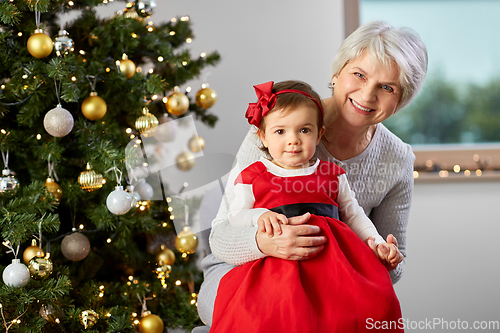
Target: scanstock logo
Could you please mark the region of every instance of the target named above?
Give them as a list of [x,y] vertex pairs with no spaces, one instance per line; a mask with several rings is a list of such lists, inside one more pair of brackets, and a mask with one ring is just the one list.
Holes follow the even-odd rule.
[[207,224],[200,224],[193,212],[198,212],[201,202],[207,195],[221,198],[224,191],[223,180],[233,166],[235,155],[223,153],[206,153],[198,146],[196,141],[193,148],[193,137],[198,138],[195,122],[191,115],[181,118],[165,122],[133,139],[127,146],[125,163],[129,182],[142,196],[141,200],[162,200],[168,202],[177,234],[186,226],[190,226],[193,233],[198,233],[211,227]]

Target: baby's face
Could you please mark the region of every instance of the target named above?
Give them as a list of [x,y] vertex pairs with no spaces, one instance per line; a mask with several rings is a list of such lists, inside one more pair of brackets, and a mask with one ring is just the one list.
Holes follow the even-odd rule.
[[275,163],[282,167],[291,169],[307,167],[314,154],[324,129],[318,129],[318,111],[313,107],[306,105],[302,105],[290,110],[278,110],[270,112],[265,118],[265,127],[264,131],[259,131],[259,136],[265,147],[267,147]]

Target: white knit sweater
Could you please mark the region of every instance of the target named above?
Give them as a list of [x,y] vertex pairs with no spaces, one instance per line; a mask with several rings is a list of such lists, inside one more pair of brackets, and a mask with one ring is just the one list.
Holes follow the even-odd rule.
[[[387,129],[384,125],[378,124],[369,146],[359,155],[348,160],[340,161],[334,158],[320,142],[315,155],[320,159],[337,163],[345,170],[352,189],[356,194],[356,198],[376,227],[380,235],[385,239],[389,233],[396,237],[401,252],[406,258],[406,231],[413,190],[413,165],[415,157],[409,145],[404,143]],[[258,227],[235,227],[230,225],[228,218],[228,210],[234,197],[234,181],[237,175],[246,167],[266,154],[260,150],[261,144],[256,134],[256,129],[253,125],[245,138],[237,154],[235,167],[231,170],[223,200],[217,215],[213,222],[210,237],[210,245],[212,252],[217,258],[234,265],[240,265],[266,256],[257,247],[255,236]],[[404,259],[395,270],[391,271],[391,278],[394,284],[398,281],[404,270]]]

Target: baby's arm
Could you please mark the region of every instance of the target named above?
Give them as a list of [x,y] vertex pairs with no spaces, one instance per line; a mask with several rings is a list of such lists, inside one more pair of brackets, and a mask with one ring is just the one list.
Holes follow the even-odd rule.
[[266,232],[269,237],[273,237],[275,232],[279,236],[282,232],[280,224],[288,224],[288,220],[286,216],[272,211],[268,211],[260,216],[258,220],[259,231]]
[[386,242],[380,235],[370,219],[366,215],[362,207],[358,203],[353,192],[350,188],[345,174],[338,176],[339,184],[339,189],[337,199],[337,203],[339,207],[339,211],[340,219],[345,223],[365,242],[371,237],[377,246]]
[[229,210],[229,221],[232,226],[240,227],[247,226],[257,226],[259,217],[270,210],[263,208],[253,208],[255,201],[252,189],[252,185],[237,183],[234,187],[234,192],[235,196],[234,199],[231,203]]

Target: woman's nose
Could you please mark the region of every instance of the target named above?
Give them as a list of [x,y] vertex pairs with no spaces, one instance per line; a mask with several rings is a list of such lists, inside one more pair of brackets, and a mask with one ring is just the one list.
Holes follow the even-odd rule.
[[375,87],[369,86],[365,86],[362,90],[362,95],[363,101],[359,101],[362,102],[372,102],[376,100],[376,91]]

